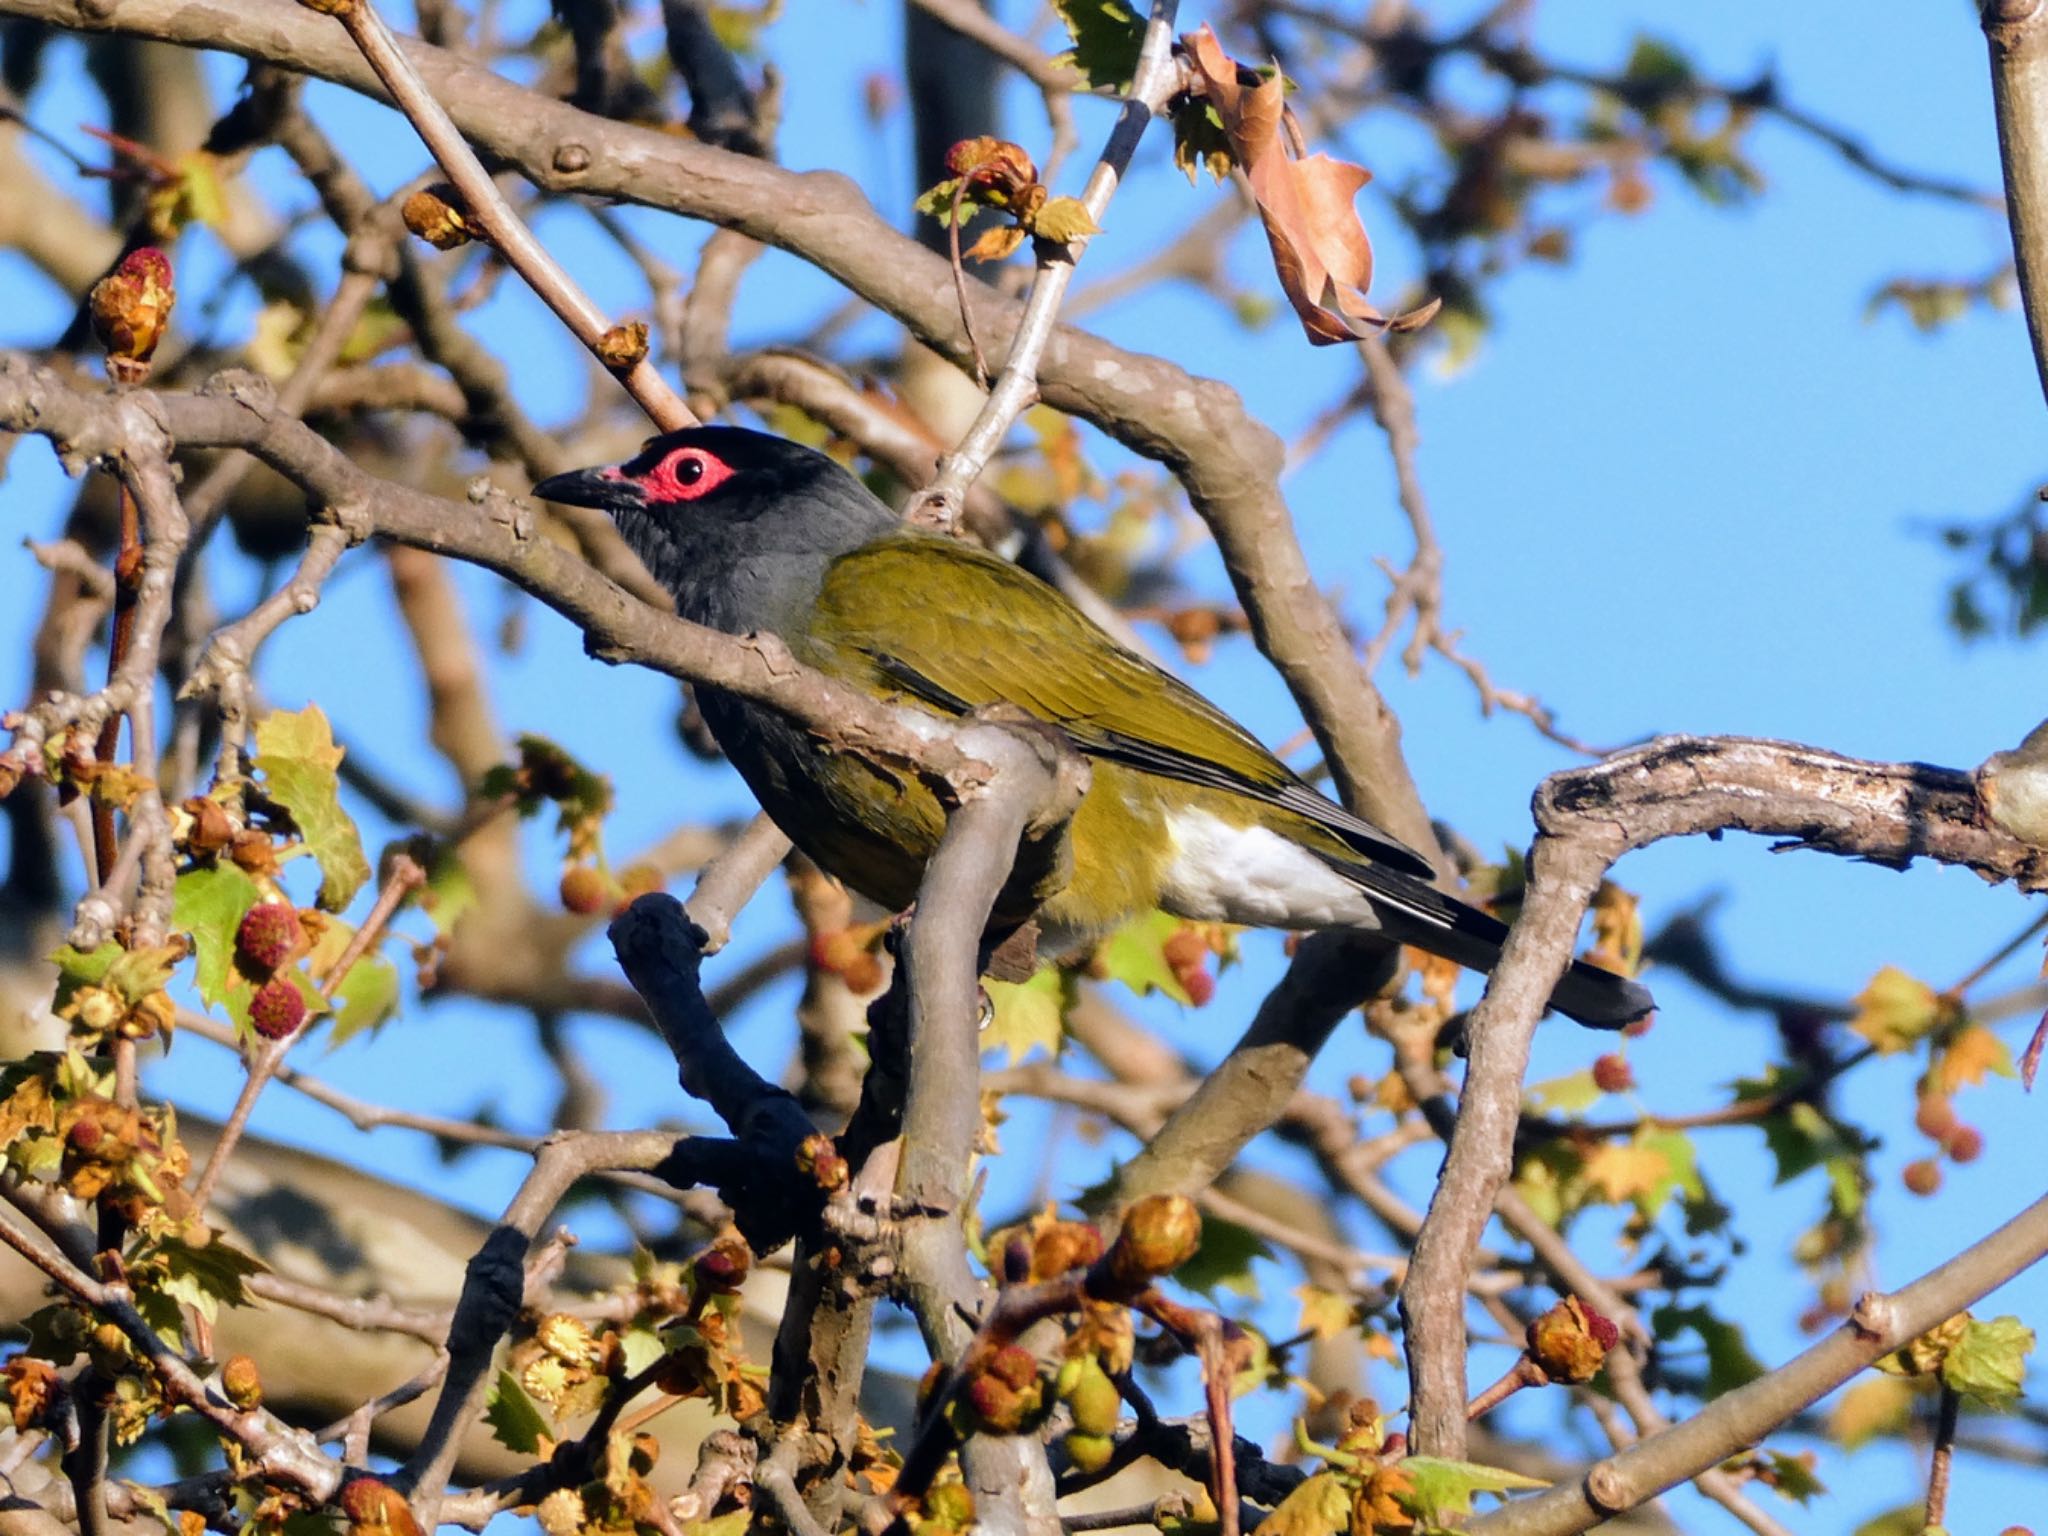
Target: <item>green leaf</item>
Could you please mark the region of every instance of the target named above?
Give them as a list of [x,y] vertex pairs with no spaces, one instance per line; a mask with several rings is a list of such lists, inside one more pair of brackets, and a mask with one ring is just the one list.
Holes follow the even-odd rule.
[[1983,1322],[1972,1317],[1961,1339],[1949,1349],[1941,1369],[1942,1382],[1953,1390],[1996,1409],[2009,1408],[2022,1393],[2027,1357],[2034,1347],[2035,1333],[2013,1316],[2005,1315]]
[[1852,1536],[1920,1536],[1926,1527],[1924,1503],[1916,1500],[1878,1515],[1858,1526]]
[[[359,957],[327,1004],[334,1011],[330,1047],[341,1044],[357,1032],[378,1026],[397,1011],[400,982],[396,966],[373,950]],[[337,920],[328,923],[320,941],[308,958],[309,967],[324,978],[352,942],[357,932],[354,926]]]
[[1411,1492],[1397,1496],[1398,1502],[1421,1520],[1438,1525],[1446,1524],[1454,1517],[1472,1513],[1472,1496],[1481,1493],[1502,1495],[1510,1491],[1539,1489],[1549,1486],[1546,1482],[1502,1469],[1473,1463],[1412,1455],[1397,1464],[1413,1483]]
[[637,1375],[659,1360],[666,1351],[659,1334],[652,1328],[642,1325],[632,1325],[619,1330],[619,1343],[625,1374],[629,1376]]
[[463,916],[478,905],[479,897],[468,869],[453,845],[435,839],[426,855],[427,880],[418,897],[418,906],[427,913],[439,934],[451,934]]
[[131,949],[121,952],[107,969],[99,984],[120,995],[131,1005],[166,987],[183,955],[182,946],[174,944],[142,949]]
[[268,1266],[255,1256],[218,1237],[202,1247],[169,1236],[154,1241],[147,1251],[165,1261],[165,1274],[157,1289],[165,1296],[213,1321],[221,1303],[236,1307],[252,1304],[243,1282],[249,1277],[268,1272]]
[[1806,1458],[1775,1451],[1765,1451],[1763,1455],[1765,1467],[1759,1478],[1786,1500],[1802,1505],[1827,1492],[1826,1486],[1816,1476],[1812,1466]]
[[262,896],[255,882],[238,866],[224,861],[211,867],[196,868],[178,877],[174,892],[173,925],[191,934],[196,948],[195,986],[202,1002],[209,1007],[223,1006],[227,1000],[236,933],[243,916]]
[[1264,1240],[1244,1226],[1210,1214],[1203,1215],[1200,1247],[1194,1256],[1174,1272],[1173,1278],[1179,1283],[1208,1297],[1220,1290],[1256,1300],[1260,1290],[1251,1269],[1255,1260],[1273,1258],[1273,1252]]
[[536,1454],[543,1438],[555,1439],[552,1423],[510,1372],[501,1370],[488,1398],[485,1419],[499,1443],[518,1454]]
[[1070,64],[1091,87],[1122,89],[1128,85],[1135,72],[1144,33],[1144,21],[1136,11],[1116,0],[1052,0],[1075,43],[1058,61]]
[[1331,1536],[1348,1528],[1351,1500],[1351,1490],[1335,1472],[1324,1471],[1312,1475],[1293,1489],[1254,1530],[1253,1536]]
[[1048,965],[1023,984],[988,980],[983,983],[993,1005],[994,1019],[980,1040],[982,1050],[1003,1052],[1006,1063],[1015,1063],[1035,1048],[1042,1048],[1049,1056],[1057,1058],[1064,1037],[1064,1014],[1071,1001],[1072,980],[1059,970]]
[[318,905],[331,913],[343,910],[372,875],[355,825],[340,805],[336,771],[345,753],[334,744],[326,716],[316,705],[296,713],[274,711],[257,724],[255,765],[264,777],[267,795],[285,807],[323,875]]
[[120,945],[110,940],[90,952],[82,952],[69,945],[62,946],[49,957],[59,970],[58,1001],[63,1001],[66,987],[75,991],[78,987],[102,984],[108,972],[123,952]]
[[1207,97],[1191,97],[1173,107],[1170,118],[1174,140],[1174,163],[1187,177],[1191,186],[1198,183],[1200,172],[1205,169],[1218,184],[1227,178],[1235,162],[1230,140],[1219,113]]
[[1591,1069],[1555,1078],[1529,1084],[1527,1090],[1530,1101],[1537,1110],[1548,1113],[1568,1115],[1580,1114],[1590,1108],[1605,1095],[1594,1079]]
[[1110,976],[1126,985],[1133,992],[1142,997],[1156,990],[1187,1007],[1194,1002],[1165,958],[1164,943],[1181,928],[1183,920],[1169,913],[1155,910],[1126,924],[1101,945],[1096,958]]
[[1624,78],[1633,85],[1670,88],[1682,87],[1694,79],[1693,65],[1676,47],[1647,34],[1638,34],[1624,70]]

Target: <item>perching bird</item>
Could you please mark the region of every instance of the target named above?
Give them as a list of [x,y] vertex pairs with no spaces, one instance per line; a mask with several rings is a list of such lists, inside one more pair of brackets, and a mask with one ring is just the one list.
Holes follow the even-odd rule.
[[[1051,947],[1101,935],[1155,906],[1187,918],[1286,929],[1353,928],[1375,930],[1482,972],[1497,963],[1506,929],[1494,918],[1433,888],[1425,858],[1319,793],[1201,695],[1110,637],[1050,586],[985,550],[907,527],[847,469],[809,448],[742,428],[705,426],[655,437],[626,464],[555,475],[535,488],[546,499],[605,510],[686,619],[729,633],[774,632],[801,661],[868,694],[949,717],[1004,702],[1059,727],[1090,763],[1092,779],[1056,855],[1014,872],[997,913],[1017,922],[1033,909]],[[708,687],[698,697],[712,733],[774,822],[820,867],[891,911],[909,906],[946,822],[939,802],[916,775],[818,742],[809,731],[773,710]],[[1654,1005],[1640,984],[1577,960],[1554,991],[1553,1006],[1586,1025],[1618,1028]]]

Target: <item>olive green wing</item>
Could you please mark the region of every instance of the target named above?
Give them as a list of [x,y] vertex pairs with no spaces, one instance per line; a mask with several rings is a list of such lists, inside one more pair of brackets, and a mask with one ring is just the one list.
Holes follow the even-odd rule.
[[963,543],[908,531],[871,543],[835,561],[828,572],[800,655],[836,674],[906,695],[951,714],[1005,701],[1063,729],[1083,753],[1172,779],[1238,794],[1312,821],[1364,856],[1426,879],[1434,873],[1422,856],[1311,788],[1234,721],[1182,682],[1119,644],[1053,589],[1005,560]]

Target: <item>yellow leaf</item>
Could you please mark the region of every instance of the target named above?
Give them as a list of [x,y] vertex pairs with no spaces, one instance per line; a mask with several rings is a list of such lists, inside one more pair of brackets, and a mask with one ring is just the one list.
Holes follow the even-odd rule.
[[1667,1154],[1658,1147],[1637,1142],[1609,1142],[1594,1151],[1585,1162],[1585,1177],[1590,1187],[1606,1199],[1617,1203],[1630,1201],[1656,1188],[1674,1172]]
[[1041,238],[1064,244],[1099,233],[1100,229],[1081,201],[1071,197],[1054,197],[1038,210],[1033,223],[1033,234]]
[[1638,899],[1635,895],[1612,883],[1603,881],[1591,905],[1594,945],[1587,958],[1593,963],[1626,976],[1635,976],[1640,968],[1643,943],[1643,931]]
[[1855,1001],[1857,1011],[1849,1026],[1886,1055],[1907,1049],[1934,1029],[1942,1012],[1942,1001],[1930,986],[1889,965],[1881,969]]
[[1853,1450],[1874,1438],[1901,1430],[1909,1423],[1916,1392],[1908,1382],[1895,1376],[1877,1375],[1856,1383],[1843,1392],[1828,1414],[1828,1432],[1845,1450]]
[[1016,251],[1026,238],[1025,231],[1019,226],[1013,224],[986,228],[962,254],[964,261],[985,262],[1003,260]]
[[1295,1288],[1294,1294],[1301,1302],[1299,1331],[1309,1334],[1319,1340],[1328,1340],[1342,1336],[1352,1331],[1356,1324],[1356,1312],[1349,1298],[1318,1286],[1305,1284]]
[[1935,1082],[1943,1095],[1953,1094],[1958,1088],[1980,1084],[1988,1074],[2011,1078],[2016,1075],[2009,1049],[2001,1039],[1981,1025],[1970,1024],[1963,1027],[1940,1053],[1934,1069]]

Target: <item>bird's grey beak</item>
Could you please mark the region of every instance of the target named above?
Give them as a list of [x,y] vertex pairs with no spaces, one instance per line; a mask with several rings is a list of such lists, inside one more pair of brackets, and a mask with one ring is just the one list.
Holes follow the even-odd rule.
[[645,506],[645,496],[640,486],[615,466],[568,472],[550,477],[535,485],[533,495],[562,504],[594,508],[613,513],[624,510],[642,510]]

